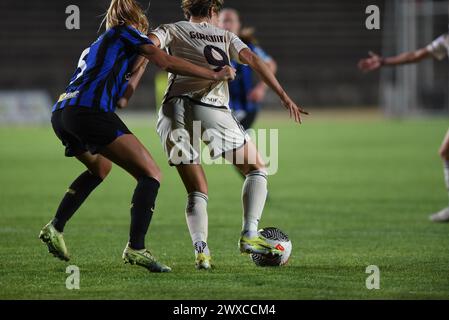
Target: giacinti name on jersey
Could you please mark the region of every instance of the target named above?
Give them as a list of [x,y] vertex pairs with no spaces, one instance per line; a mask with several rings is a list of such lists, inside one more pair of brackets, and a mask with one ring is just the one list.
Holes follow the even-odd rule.
[[214,35],[208,35],[197,32],[191,31],[190,33],[190,37],[193,39],[197,39],[204,40],[210,42],[218,42],[225,43],[224,36]]

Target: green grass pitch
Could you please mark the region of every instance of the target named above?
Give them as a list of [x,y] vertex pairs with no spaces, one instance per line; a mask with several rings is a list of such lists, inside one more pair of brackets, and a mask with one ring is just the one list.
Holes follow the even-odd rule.
[[[130,199],[135,182],[116,166],[107,180],[89,199],[65,229],[65,237],[73,259],[68,264],[51,257],[37,238],[40,228],[50,220],[63,193],[69,184],[83,169],[77,162],[63,158],[63,149],[48,127],[0,128],[0,299],[416,299],[449,299],[449,225],[433,224],[427,220],[428,214],[448,205],[448,199],[442,179],[442,165],[437,154],[437,148],[447,128],[447,120],[421,120],[399,121],[375,119],[310,119],[301,128],[290,122],[278,120],[258,122],[260,127],[279,128],[280,147],[279,173],[269,179],[270,198],[260,226],[277,226],[289,234],[294,246],[290,265],[282,268],[258,268],[237,250],[241,219],[240,193],[242,181],[230,166],[206,166],[210,188],[209,216],[210,220],[209,242],[217,269],[210,272],[197,272],[193,266],[193,252],[184,216],[185,192],[175,169],[168,167],[153,126],[154,118],[146,121],[129,121],[129,126],[152,152],[164,173],[164,179],[147,242],[155,255],[174,268],[172,274],[151,274],[140,268],[124,265],[121,260],[121,253],[127,241]],[[81,273],[80,290],[66,290],[66,266],[71,264],[78,265]],[[367,265],[378,265],[381,273],[380,290],[367,290],[365,285]]]

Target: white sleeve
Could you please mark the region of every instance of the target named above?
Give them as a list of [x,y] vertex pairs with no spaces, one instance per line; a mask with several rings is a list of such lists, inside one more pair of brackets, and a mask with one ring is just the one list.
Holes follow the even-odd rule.
[[449,36],[448,34],[446,34],[441,36],[436,39],[430,44],[427,47],[427,49],[436,59],[441,60],[448,56]]
[[248,47],[242,40],[233,33],[230,32],[230,55],[231,59],[240,63],[239,53],[244,49],[247,49]]
[[156,29],[150,32],[150,33],[158,38],[160,42],[160,49],[164,49],[169,46],[173,38],[171,34],[169,25],[161,25]]

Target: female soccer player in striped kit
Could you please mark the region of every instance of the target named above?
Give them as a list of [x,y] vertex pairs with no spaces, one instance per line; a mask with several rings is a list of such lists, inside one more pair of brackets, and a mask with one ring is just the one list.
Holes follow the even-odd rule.
[[[417,63],[427,58],[434,58],[441,60],[449,56],[449,34],[443,34],[426,47],[410,52],[403,53],[393,57],[389,57],[385,58],[370,52],[370,57],[360,60],[358,65],[361,70],[367,72],[377,70],[385,66],[393,66],[413,63]],[[449,193],[449,131],[448,131],[440,148],[439,153],[444,163],[444,176],[447,189]],[[430,220],[434,222],[449,222],[449,207],[447,207],[430,216]]]
[[146,35],[149,23],[142,9],[135,0],[112,0],[106,15],[106,31],[87,49],[82,53],[78,66],[67,88],[53,108],[52,123],[55,133],[66,148],[65,154],[69,157],[75,157],[87,167],[87,171],[81,174],[71,185],[61,202],[53,220],[42,229],[39,236],[54,256],[67,261],[69,257],[63,237],[64,226],[90,194],[106,177],[111,169],[112,162],[121,167],[136,179],[137,183],[132,199],[129,242],[122,255],[125,262],[142,266],[153,272],[170,272],[170,268],[158,262],[145,247],[145,238],[152,216],[161,178],[160,171],[150,154],[114,112],[120,97],[129,93],[128,80],[133,75],[139,79],[142,74],[144,64],[135,66],[138,57],[142,56],[159,67],[172,73],[203,78],[214,81],[231,79],[235,76],[232,68],[226,68],[217,73],[209,69],[199,67],[179,58],[171,57],[154,45]]
[[[267,192],[267,175],[265,166],[256,148],[229,108],[229,90],[227,81],[210,81],[187,76],[178,76],[170,74],[166,96],[159,114],[157,130],[171,165],[175,165],[188,193],[186,218],[195,251],[195,264],[197,269],[209,269],[211,265],[211,257],[207,243],[208,231],[208,217],[207,213],[208,191],[206,176],[199,161],[201,152],[197,147],[201,139],[208,145],[212,159],[224,157],[232,162],[246,177],[242,191],[243,213],[243,223],[239,246],[241,253],[276,253],[280,252],[258,236],[258,224],[264,208]],[[301,122],[301,113],[306,113],[291,100],[266,64],[256,55],[234,34],[228,31],[215,27],[213,23],[223,5],[223,0],[183,0],[182,5],[185,15],[189,20],[161,26],[149,35],[154,44],[169,51],[173,56],[181,57],[202,66],[215,70],[229,66],[231,58],[251,66],[259,75],[280,97],[283,105],[297,122]],[[194,136],[197,123],[201,125],[202,137]],[[238,158],[244,161],[231,161]]]

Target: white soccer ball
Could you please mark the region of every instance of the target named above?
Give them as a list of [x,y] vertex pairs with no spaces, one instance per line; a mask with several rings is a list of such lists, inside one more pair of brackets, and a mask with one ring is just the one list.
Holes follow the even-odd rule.
[[289,260],[292,249],[292,244],[286,233],[277,228],[273,227],[267,227],[259,230],[259,236],[263,238],[274,247],[278,249],[282,252],[280,255],[264,254],[251,254],[251,258],[257,266],[282,266],[287,264]]

